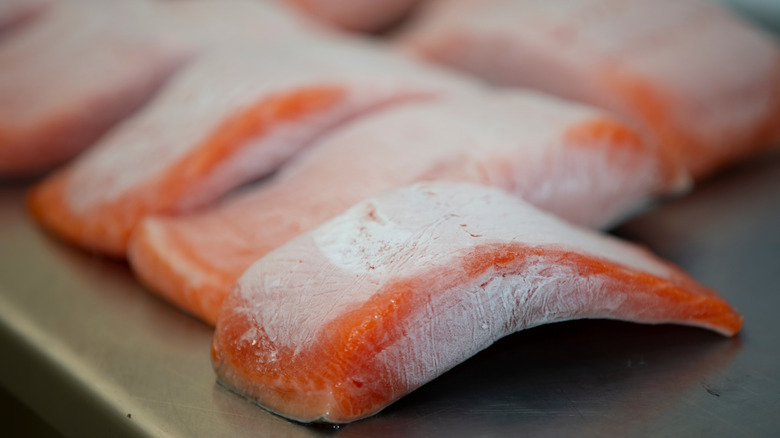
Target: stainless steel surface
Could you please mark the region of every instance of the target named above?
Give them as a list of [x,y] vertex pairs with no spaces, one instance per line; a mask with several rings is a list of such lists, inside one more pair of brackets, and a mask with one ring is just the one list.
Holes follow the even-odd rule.
[[302,426],[278,418],[217,385],[209,363],[210,328],[152,296],[135,281],[126,265],[78,251],[46,235],[34,226],[23,209],[24,185],[3,185],[0,196],[0,383],[67,436],[139,436],[204,437],[227,436],[505,436],[521,434],[525,436],[778,436],[780,432],[780,268],[780,155],[746,164],[705,184],[687,197],[666,204],[620,228],[616,233],[643,242],[692,273],[698,280],[719,290],[745,317],[745,329],[737,338],[727,339],[700,329],[672,326],[648,326],[606,321],[580,321],[543,327],[512,335],[372,418],[336,430]]

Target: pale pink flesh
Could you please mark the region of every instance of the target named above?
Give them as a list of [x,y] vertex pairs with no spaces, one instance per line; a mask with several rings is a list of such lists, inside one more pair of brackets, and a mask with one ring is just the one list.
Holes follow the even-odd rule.
[[[175,214],[205,207],[236,186],[274,171],[290,158],[336,125],[385,105],[470,89],[471,83],[413,62],[369,44],[321,41],[310,38],[287,42],[252,43],[237,48],[214,51],[202,56],[174,78],[144,110],[115,129],[77,161],[43,182],[32,191],[30,204],[35,216],[52,231],[81,246],[117,257],[125,256],[127,239],[135,226],[144,216],[152,214]],[[242,126],[255,124],[257,132]]]
[[431,6],[401,38],[405,48],[429,59],[473,73],[494,83],[530,87],[603,107],[641,124],[677,153],[695,177],[703,178],[734,161],[754,154],[758,150],[780,140],[780,51],[776,42],[718,7],[715,2],[695,0],[624,1],[602,0],[523,1],[503,0],[452,0],[431,2]]
[[543,324],[579,318],[606,318],[645,323],[674,323],[703,327],[730,336],[739,331],[743,320],[717,293],[700,285],[677,268],[630,244],[569,225],[495,188],[438,182],[413,185],[361,202],[334,219],[280,247],[255,263],[242,275],[221,311],[211,355],[220,381],[276,413],[300,421],[349,422],[371,415],[510,333]]
[[[254,261],[292,238],[316,226],[364,198],[398,186],[424,180],[442,179],[475,182],[502,187],[572,221],[594,227],[602,227],[631,213],[658,195],[678,191],[686,186],[686,176],[653,145],[645,142],[630,128],[599,111],[531,93],[510,92],[406,104],[366,117],[336,132],[295,161],[277,177],[202,213],[172,218],[149,218],[141,223],[131,239],[128,255],[134,271],[149,287],[187,311],[215,324],[220,304],[238,276]],[[581,140],[574,133],[584,131],[594,138]]]
[[235,0],[216,2],[209,1],[161,2],[141,0],[69,0],[48,4],[44,14],[4,39],[0,47],[0,137],[0,176],[41,172],[72,158],[102,136],[107,130],[142,106],[174,72],[196,55],[211,50],[225,50],[252,40],[279,41],[304,33],[305,24],[287,12],[259,2]]

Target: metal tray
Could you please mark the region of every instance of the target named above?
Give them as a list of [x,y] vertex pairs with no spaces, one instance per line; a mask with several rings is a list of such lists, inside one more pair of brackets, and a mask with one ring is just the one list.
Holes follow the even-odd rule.
[[327,436],[351,437],[486,436],[776,436],[780,433],[780,290],[780,155],[771,155],[741,166],[706,183],[686,197],[666,203],[617,229],[615,234],[647,244],[660,255],[681,265],[701,282],[715,288],[746,317],[743,333],[730,340],[704,330],[679,326],[648,326],[610,321],[579,321],[539,327],[508,337],[373,417],[338,428],[303,426],[275,416],[216,384],[208,359],[212,329],[151,295],[137,283],[126,265],[71,248],[40,231],[27,216],[23,206],[24,185],[4,184],[0,195],[0,384],[66,436],[190,437]]

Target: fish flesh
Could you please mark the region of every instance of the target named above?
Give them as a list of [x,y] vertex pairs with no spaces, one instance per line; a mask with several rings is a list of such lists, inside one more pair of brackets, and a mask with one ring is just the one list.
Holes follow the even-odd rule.
[[432,2],[399,37],[400,45],[424,58],[474,74],[492,83],[533,88],[608,109],[640,125],[677,154],[695,178],[703,179],[734,162],[780,142],[780,52],[777,41],[732,15],[711,1],[689,0],[558,0],[449,0]]
[[202,208],[237,186],[273,172],[295,154],[333,127],[383,106],[477,88],[470,81],[409,60],[367,42],[325,41],[304,38],[286,42],[254,43],[232,49],[215,50],[201,56],[176,76],[140,113],[124,122],[73,163],[32,188],[29,198],[30,209],[37,220],[55,234],[89,250],[120,258],[125,256],[127,241],[135,226],[144,216],[152,214],[175,214]]
[[602,318],[653,324],[671,323],[702,327],[730,337],[740,330],[743,318],[717,293],[701,285],[678,268],[629,243],[567,224],[496,188],[434,181],[403,188],[363,201],[318,228],[295,239],[257,261],[241,276],[221,311],[212,345],[212,361],[219,381],[279,415],[299,421],[348,422],[370,416],[510,333],[545,324],[575,319]]
[[145,1],[115,1],[71,0],[51,3],[40,17],[3,39],[0,49],[0,120],[0,176],[17,176],[42,172],[73,157],[101,135],[107,128],[138,108],[178,68],[188,59],[189,52],[175,41],[161,41],[155,36],[161,23],[150,3]]
[[3,40],[0,48],[0,176],[20,176],[44,172],[71,159],[96,141],[112,127],[143,106],[172,75],[199,54],[256,39],[278,40],[306,33],[309,27],[288,11],[277,10],[272,4],[237,0],[217,2],[207,1],[166,2],[110,0],[49,0],[44,13]]
[[306,14],[338,28],[350,31],[367,32],[373,32],[380,31],[402,19],[420,0],[375,0],[371,1],[357,0],[285,0]]
[[179,307],[214,325],[221,303],[243,271],[262,256],[296,236],[315,227],[363,199],[395,187],[419,181],[443,179],[504,187],[515,195],[577,223],[601,228],[630,214],[657,196],[684,191],[689,182],[687,173],[652,143],[644,141],[634,129],[601,111],[531,92],[508,91],[497,93],[484,92],[400,105],[369,115],[330,134],[271,179],[202,212],[174,217],[149,217],[139,224],[129,243],[128,258],[135,273],[144,284]]

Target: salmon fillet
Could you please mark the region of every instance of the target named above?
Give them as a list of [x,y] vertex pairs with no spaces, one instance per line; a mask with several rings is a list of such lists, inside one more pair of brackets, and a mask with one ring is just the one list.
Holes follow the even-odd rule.
[[644,142],[635,130],[600,111],[533,93],[501,92],[405,104],[368,116],[335,132],[290,164],[275,178],[204,212],[172,218],[152,217],[141,222],[131,240],[127,256],[138,278],[153,290],[186,311],[214,325],[221,303],[239,276],[251,263],[295,236],[317,226],[361,200],[394,187],[418,181],[442,179],[471,182],[502,187],[531,202],[575,222],[595,227],[603,226],[629,214],[655,196],[685,189],[688,175],[651,143]]
[[167,79],[197,54],[240,43],[246,39],[276,40],[304,32],[305,25],[290,14],[266,4],[249,1],[220,1],[155,2],[142,0],[50,0],[43,15],[2,41],[0,48],[0,135],[0,177],[43,172],[72,158],[101,137],[110,128],[138,109],[157,92]]
[[380,31],[397,22],[417,4],[420,0],[374,0],[370,1],[360,0],[285,0],[289,3],[299,8],[304,13],[344,30],[366,32]]
[[306,39],[287,43],[254,44],[241,48],[209,52],[177,75],[143,111],[114,130],[78,160],[33,188],[29,197],[29,207],[36,219],[50,231],[84,248],[116,257],[124,257],[130,232],[143,217],[150,214],[175,214],[200,208],[212,202],[233,188],[274,171],[292,156],[334,126],[385,105],[471,89],[471,83],[383,51],[367,43],[333,43]]
[[401,43],[405,48],[430,60],[470,72],[493,83],[534,88],[608,109],[640,124],[676,153],[695,177],[702,179],[733,162],[780,141],[780,52],[776,41],[723,10],[714,3],[695,0],[556,0],[453,0],[434,2],[402,36]]
[[725,300],[672,265],[633,245],[566,224],[495,188],[438,182],[417,184],[361,202],[334,219],[284,245],[258,261],[241,276],[221,311],[212,346],[212,361],[220,382],[278,414],[299,421],[349,422],[369,416],[509,334],[543,324],[582,318],[605,318],[652,324],[671,323],[703,327],[730,337],[740,330],[743,319]]

